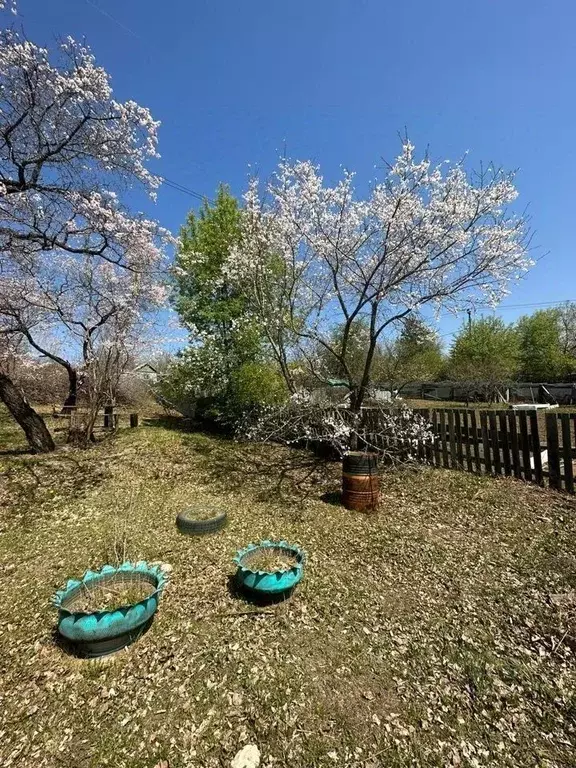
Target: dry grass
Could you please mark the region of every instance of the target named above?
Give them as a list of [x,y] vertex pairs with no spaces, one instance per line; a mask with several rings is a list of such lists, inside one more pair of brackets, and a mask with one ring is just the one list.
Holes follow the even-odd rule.
[[[301,453],[245,446],[152,424],[138,431],[127,431],[87,452],[63,450],[51,457],[5,456],[0,474],[0,676],[0,762],[2,766],[86,768],[151,768],[164,759],[171,768],[223,768],[244,743],[258,744],[264,767],[361,766],[571,766],[575,747],[576,679],[573,593],[576,588],[575,503],[570,498],[521,483],[440,470],[385,475],[379,515],[366,516],[349,512],[331,502],[338,485],[338,467],[321,465]],[[124,555],[172,564],[172,579],[151,630],[134,645],[109,660],[88,662],[69,657],[54,641],[55,614],[48,603],[51,593],[67,579],[118,557]],[[303,547],[308,554],[304,580],[289,601],[261,611],[243,602],[230,586],[235,550],[260,538],[285,539]],[[174,524],[176,514],[191,499],[219,504],[230,514],[227,529],[206,538],[181,537]]]
[[297,564],[297,558],[282,550],[266,549],[259,549],[253,553],[243,557],[241,563],[245,567],[256,572],[260,571],[270,573],[289,570]]
[[100,584],[87,585],[83,584],[79,590],[66,600],[65,607],[70,611],[92,613],[102,611],[113,611],[126,606],[134,605],[143,600],[154,592],[154,586],[147,582],[128,583],[122,579],[115,584],[109,581],[106,585]]

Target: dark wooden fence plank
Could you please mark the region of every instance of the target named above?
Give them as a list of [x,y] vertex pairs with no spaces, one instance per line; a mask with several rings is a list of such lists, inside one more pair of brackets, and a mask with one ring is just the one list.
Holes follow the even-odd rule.
[[484,454],[484,465],[486,474],[492,474],[492,468],[490,452],[490,445],[488,427],[488,413],[485,411],[481,411],[480,416],[482,435],[482,439]]
[[519,438],[517,422],[517,413],[512,410],[507,412],[508,420],[508,430],[510,442],[512,465],[513,475],[521,480],[522,476],[519,446]]
[[508,430],[507,413],[504,411],[499,411],[498,418],[500,430],[500,441],[502,448],[502,452],[504,471],[506,476],[511,476],[511,465],[510,448]]
[[472,441],[474,450],[474,457],[476,470],[478,474],[482,474],[482,463],[480,453],[479,435],[478,434],[476,411],[472,410],[470,414],[470,420]]
[[455,414],[454,409],[448,409],[447,415],[448,415],[449,450],[450,458],[450,466],[454,468],[457,467],[456,442],[455,437]]
[[462,424],[464,415],[464,412],[459,409],[455,410],[455,423],[456,443],[457,453],[458,469],[464,469],[463,444]]
[[[416,448],[417,460],[423,463],[425,460],[425,447],[423,441],[419,440]],[[413,413],[421,417],[423,416],[423,409],[413,409]]]
[[440,431],[440,435],[442,455],[443,467],[449,467],[448,446],[447,442],[446,423],[446,414],[444,410],[440,410],[439,413]]
[[537,484],[543,485],[543,477],[542,468],[541,451],[539,431],[538,420],[536,411],[530,411],[530,433],[534,466],[534,479]]
[[554,411],[553,413],[546,413],[547,448],[548,452],[548,461],[549,481],[550,487],[557,489],[561,488],[560,467],[560,459],[558,433],[558,419],[557,415]]
[[463,410],[462,413],[463,419],[462,434],[465,445],[467,471],[473,472],[472,451],[472,440],[469,417],[472,414],[467,410]]
[[[475,409],[421,408],[413,411],[431,425],[434,439],[427,443],[418,443],[416,450],[417,460],[438,466],[456,468],[470,472],[513,475],[517,478],[544,484],[544,479],[548,477],[550,486],[557,489],[565,488],[570,494],[576,491],[575,473],[573,467],[573,455],[576,451],[576,413],[559,414],[555,411],[545,414],[547,433],[546,447],[540,441],[537,411],[480,410],[480,420]],[[365,410],[363,421],[369,439],[374,440],[379,432],[379,418],[377,410]],[[398,449],[415,452],[397,437],[393,437],[388,443]],[[542,467],[542,449],[547,448],[547,467]]]
[[562,448],[563,458],[563,472],[566,492],[574,493],[574,482],[572,460],[571,431],[571,419],[569,413],[564,413],[560,415],[562,431],[562,440],[563,444]]
[[[424,445],[424,452],[426,460],[429,464],[433,464],[433,443],[427,441]],[[429,425],[431,421],[430,409],[421,409],[422,416]]]
[[433,451],[434,453],[434,463],[438,468],[441,464],[440,459],[439,434],[438,414],[436,410],[433,410],[432,415],[432,421],[434,437]]
[[489,410],[488,415],[490,434],[493,452],[493,462],[494,470],[497,475],[500,475],[502,471],[497,424],[497,413]]
[[518,411],[520,430],[520,440],[522,448],[522,454],[523,476],[528,481],[532,481],[532,474],[528,425],[527,415],[525,411]]

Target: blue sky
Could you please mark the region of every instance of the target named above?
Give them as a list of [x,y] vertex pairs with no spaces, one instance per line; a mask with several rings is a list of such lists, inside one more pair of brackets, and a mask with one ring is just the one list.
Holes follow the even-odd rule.
[[[149,107],[155,118],[161,120],[160,159],[153,170],[202,194],[211,195],[222,180],[240,195],[251,167],[266,177],[285,148],[289,156],[319,161],[326,176],[334,180],[342,164],[357,172],[359,186],[375,177],[375,165],[398,154],[398,132],[406,129],[417,147],[429,147],[434,159],[457,159],[468,149],[471,165],[489,161],[518,171],[519,205],[530,205],[538,257],[547,254],[505,301],[506,306],[576,299],[573,229],[576,168],[576,44],[576,3],[566,0],[549,3],[514,0],[404,0],[399,4],[378,0],[248,0],[244,2],[195,0],[19,0],[20,15],[16,21],[33,41],[52,46],[58,37],[86,38],[101,64],[110,72],[117,99],[133,99]],[[155,205],[145,210],[175,232],[196,200],[164,186]],[[439,331],[448,335],[461,321],[442,316]],[[533,308],[501,309],[509,322]]]

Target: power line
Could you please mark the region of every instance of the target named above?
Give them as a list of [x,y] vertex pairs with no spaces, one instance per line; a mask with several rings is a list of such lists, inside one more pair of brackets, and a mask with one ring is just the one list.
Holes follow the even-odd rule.
[[181,192],[190,196],[200,201],[205,202],[203,201],[213,202],[213,200],[206,195],[204,195],[181,184],[178,182],[173,181],[159,174],[155,175],[163,181],[167,186],[177,191]]
[[576,301],[576,299],[564,299],[562,300],[553,301],[547,302],[536,302],[523,304],[509,305],[503,305],[494,309],[497,311],[503,309],[514,309],[535,307],[542,306],[550,306],[559,305],[567,303],[571,303]]
[[86,3],[98,11],[102,15],[110,20],[117,25],[126,32],[140,41],[145,42],[140,36],[109,13],[90,0],[85,0]]
[[[501,310],[530,308],[562,305],[568,303],[575,303],[576,299],[564,299],[547,302],[537,302],[508,305],[500,305],[495,307],[488,305],[478,305],[474,308],[483,311],[498,312]],[[439,315],[444,318],[453,317],[457,314],[469,313],[471,309],[461,309]]]

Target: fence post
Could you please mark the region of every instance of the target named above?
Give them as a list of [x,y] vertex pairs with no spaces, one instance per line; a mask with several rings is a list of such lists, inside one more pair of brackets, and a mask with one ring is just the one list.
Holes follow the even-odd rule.
[[537,413],[535,410],[530,412],[530,420],[533,456],[534,462],[534,477],[536,484],[543,485],[542,461],[541,454],[541,449]]
[[432,420],[433,444],[432,448],[433,450],[433,464],[438,467],[441,466],[440,455],[440,449],[438,443],[439,430],[438,421],[438,412],[435,408],[432,411]]
[[495,411],[489,411],[488,414],[493,452],[493,464],[496,475],[502,475],[502,468],[500,452],[499,438],[496,417],[497,415]]
[[507,415],[505,411],[501,411],[498,415],[500,437],[500,441],[502,444],[502,453],[504,472],[506,476],[511,476],[510,448],[508,436],[508,432]]
[[134,428],[138,427],[139,423],[139,417],[138,413],[131,413],[130,416],[130,428]]
[[548,452],[549,483],[551,487],[559,490],[561,487],[560,464],[558,429],[557,415],[554,411],[553,413],[546,413],[547,448]]
[[482,440],[484,455],[485,474],[492,474],[492,468],[490,452],[490,443],[488,429],[488,416],[487,411],[482,410],[480,413],[480,417],[482,436]]
[[568,493],[574,493],[574,482],[572,460],[571,427],[571,416],[567,413],[561,414],[563,460],[565,488]]
[[104,405],[104,428],[112,429],[114,425],[114,405]]
[[462,429],[462,439],[465,440],[465,446],[467,470],[473,473],[472,452],[472,442],[469,417],[472,414],[466,409],[462,411],[463,420]]
[[512,454],[512,465],[514,476],[517,478],[522,478],[521,469],[519,447],[517,422],[516,417],[516,412],[512,410],[507,412],[508,419],[510,446]]
[[458,466],[456,449],[455,428],[455,414],[454,409],[448,409],[448,423],[450,452],[450,466],[455,469]]
[[478,431],[476,411],[472,410],[470,414],[471,431],[473,440],[475,469],[478,474],[482,474],[482,466],[480,452],[480,448]]
[[449,461],[447,440],[446,423],[446,415],[445,410],[439,410],[440,428],[440,435],[442,447],[442,459],[444,467],[449,467]]
[[532,471],[530,455],[530,446],[529,439],[527,415],[525,411],[519,411],[520,433],[521,438],[522,454],[523,475],[525,480],[530,481],[532,480]]
[[[433,463],[433,444],[431,445],[426,442],[423,446],[424,456],[425,461],[432,465]],[[431,423],[430,409],[421,409],[421,414],[428,424],[432,424]]]

